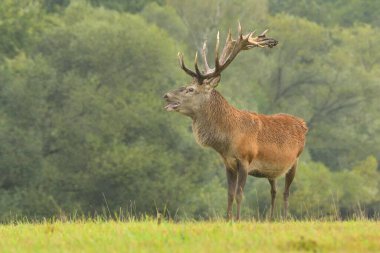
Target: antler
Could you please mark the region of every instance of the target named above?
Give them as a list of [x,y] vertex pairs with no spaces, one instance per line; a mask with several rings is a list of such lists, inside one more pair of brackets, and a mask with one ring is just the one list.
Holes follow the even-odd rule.
[[248,50],[255,47],[260,47],[262,48],[267,47],[271,48],[277,45],[278,41],[274,39],[265,37],[268,30],[266,30],[257,37],[253,37],[255,32],[251,32],[245,35],[243,35],[241,26],[239,21],[238,28],[238,38],[234,40],[231,35],[231,30],[229,30],[224,48],[223,47],[222,54],[219,60],[219,32],[217,33],[217,37],[215,51],[215,68],[210,68],[207,61],[206,52],[206,42],[204,42],[202,52],[202,56],[204,63],[205,71],[200,71],[198,66],[197,53],[195,55],[194,68],[195,66],[195,72],[189,69],[185,66],[182,53],[178,53],[179,61],[181,67],[186,73],[195,78],[196,78],[201,85],[203,80],[213,78],[220,76],[221,72],[228,67],[228,66],[234,59],[240,51],[244,50]]

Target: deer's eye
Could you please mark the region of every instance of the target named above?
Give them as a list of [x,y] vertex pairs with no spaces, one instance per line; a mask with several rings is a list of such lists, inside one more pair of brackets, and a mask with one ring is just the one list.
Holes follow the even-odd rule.
[[189,88],[188,91],[189,92],[193,92],[195,90],[193,88]]

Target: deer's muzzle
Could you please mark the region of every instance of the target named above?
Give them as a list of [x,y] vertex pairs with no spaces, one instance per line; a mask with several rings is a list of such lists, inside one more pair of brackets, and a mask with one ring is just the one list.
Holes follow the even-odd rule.
[[167,101],[167,105],[163,108],[166,109],[168,111],[174,111],[180,106],[180,102],[178,101],[174,101],[172,96],[169,96],[171,95],[167,93],[162,97]]

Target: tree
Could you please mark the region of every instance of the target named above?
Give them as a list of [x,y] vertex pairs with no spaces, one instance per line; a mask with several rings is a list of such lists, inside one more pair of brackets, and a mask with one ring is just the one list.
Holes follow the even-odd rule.
[[[37,43],[30,57],[22,55],[4,65],[1,84],[2,119],[8,123],[3,130],[4,140],[2,146],[26,155],[17,157],[7,156],[1,157],[0,169],[5,179],[1,186],[6,196],[18,194],[20,200],[12,210],[29,213],[27,207],[36,215],[47,216],[77,210],[84,213],[101,212],[106,205],[113,211],[125,209],[133,202],[138,213],[151,212],[166,205],[172,213],[181,207],[191,214],[196,212],[193,195],[203,190],[202,183],[215,177],[216,159],[207,152],[201,151],[191,139],[178,143],[179,139],[190,134],[186,123],[168,115],[162,108],[161,94],[170,87],[175,85],[179,71],[175,72],[175,43],[166,33],[154,26],[150,26],[140,17],[129,14],[122,14],[102,9],[95,9],[83,4],[73,4],[66,9],[61,24],[54,29],[47,30]],[[29,206],[24,203],[27,197],[33,199]],[[23,178],[32,180],[27,184]],[[17,193],[21,188],[22,194]]]
[[[231,1],[222,0],[202,1],[201,0],[191,1],[168,0],[167,5],[174,7],[189,31],[189,35],[187,39],[190,48],[194,49],[198,48],[200,50],[202,49],[203,43],[206,39],[210,45],[213,45],[218,29],[223,33],[227,33],[229,28],[236,28],[238,20],[240,20],[244,26],[252,28],[253,24],[256,24],[264,19],[267,14],[267,1],[239,1],[235,0]],[[256,23],[252,23],[252,15]]]
[[161,4],[163,3],[163,0],[87,0],[94,6],[102,6],[111,9],[119,11],[125,11],[129,12],[134,13],[141,11],[144,7],[146,5],[149,3],[155,2]]
[[24,0],[18,1],[4,0],[0,6],[0,31],[1,35],[0,40],[0,62],[6,57],[13,57],[23,50],[28,50],[36,37],[38,37],[39,32],[45,24],[45,17],[39,3],[34,1],[30,1]]
[[377,27],[380,25],[380,21],[377,14],[380,10],[380,5],[378,1],[366,0],[333,0],[329,1],[317,0],[308,1],[304,0],[303,1],[293,0],[269,0],[270,12],[274,14],[279,13],[287,13],[301,17],[306,18],[311,21],[317,22],[317,23],[331,26],[338,25],[349,27],[356,23],[366,23]]

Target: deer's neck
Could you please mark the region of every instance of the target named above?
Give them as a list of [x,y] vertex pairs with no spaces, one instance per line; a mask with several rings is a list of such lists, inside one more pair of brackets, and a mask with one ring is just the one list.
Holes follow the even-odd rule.
[[200,145],[212,147],[221,154],[223,154],[228,151],[231,140],[231,135],[237,115],[237,110],[228,103],[218,91],[213,90],[208,101],[202,107],[193,117],[193,132],[197,141]]

